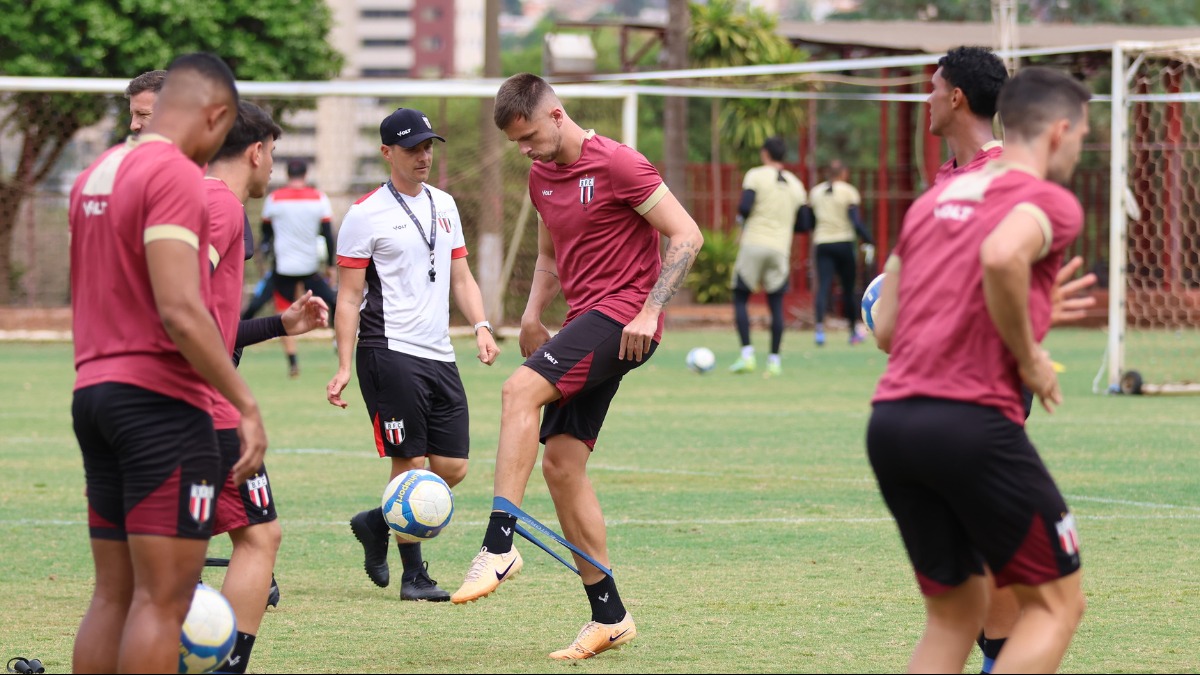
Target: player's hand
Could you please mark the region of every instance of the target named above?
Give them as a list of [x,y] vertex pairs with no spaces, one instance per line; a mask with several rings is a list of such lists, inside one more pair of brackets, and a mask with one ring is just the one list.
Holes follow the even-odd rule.
[[1097,278],[1094,273],[1089,273],[1077,279],[1071,279],[1083,265],[1083,257],[1075,256],[1060,269],[1056,277],[1054,286],[1051,291],[1051,324],[1055,325],[1080,320],[1086,316],[1086,310],[1097,304],[1094,296],[1073,297],[1078,293],[1096,284]]
[[526,359],[550,339],[550,335],[549,331],[539,319],[527,320],[523,319],[519,335],[519,343],[522,356]]
[[494,363],[500,352],[491,331],[482,328],[476,332],[476,336],[478,352],[478,359],[484,364],[489,366]]
[[316,328],[328,326],[329,307],[322,298],[313,296],[313,292],[309,290],[280,315],[287,335],[292,336],[304,334]]
[[1034,358],[1030,363],[1019,365],[1019,373],[1022,381],[1036,395],[1047,412],[1054,413],[1054,407],[1061,404],[1062,397],[1057,376],[1048,352],[1038,349]]
[[240,458],[234,466],[232,471],[235,484],[240,485],[250,478],[263,465],[267,444],[267,439],[260,412],[255,408],[249,412],[242,412],[238,430],[241,452]]
[[651,349],[653,337],[657,329],[658,317],[647,313],[643,310],[623,329],[618,359],[623,360],[642,361],[644,356],[648,355]]
[[348,404],[340,397],[348,383],[350,378],[349,371],[340,369],[330,381],[327,386],[327,400],[332,405],[345,409]]

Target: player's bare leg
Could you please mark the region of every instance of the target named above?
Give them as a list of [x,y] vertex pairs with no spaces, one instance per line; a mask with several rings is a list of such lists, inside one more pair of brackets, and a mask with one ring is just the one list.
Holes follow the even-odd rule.
[[[556,511],[564,537],[605,566],[610,567],[606,541],[606,527],[599,501],[585,469],[592,452],[586,443],[568,435],[560,434],[547,439],[542,468]],[[552,658],[567,660],[584,659],[627,643],[636,637],[637,631],[632,619],[621,601],[614,580],[574,553],[575,565],[579,570],[592,611],[591,619],[568,647],[550,654]]]
[[997,657],[1020,616],[1020,605],[1011,587],[996,588],[993,582],[991,590],[989,607],[984,623],[982,635],[985,641],[981,648],[984,654],[983,672],[991,672]]
[[1063,578],[1036,586],[1012,585],[1021,608],[1021,614],[996,663],[993,672],[1054,672],[1058,667],[1076,631],[1084,613],[1086,602],[1081,586],[1082,573],[1078,571]]
[[72,671],[76,673],[117,673],[118,649],[133,595],[133,574],[128,545],[125,541],[115,541],[92,538],[91,545],[95,566],[95,584],[90,605],[79,627],[74,644]]
[[281,526],[277,520],[236,529],[229,532],[233,545],[228,571],[223,582],[222,591],[233,607],[239,631],[256,636],[265,610],[273,571],[282,537]]
[[963,584],[935,596],[925,596],[926,618],[925,631],[917,644],[908,666],[908,671],[914,673],[936,673],[961,672],[981,629],[988,602],[989,581],[982,575],[973,575]]
[[207,539],[188,539],[146,535],[129,535],[128,540],[135,584],[122,638],[116,672],[174,672],[178,670],[179,650],[179,636],[203,568],[208,544]]
[[[521,365],[507,380],[502,391],[502,412],[494,482],[494,494],[520,506],[538,453],[540,414],[543,406],[561,397],[558,390],[548,381],[530,368]],[[493,510],[486,533],[483,546],[473,561],[462,585],[450,599],[457,604],[477,600],[495,591],[501,583],[517,575],[524,564],[512,542],[516,519],[508,514]]]

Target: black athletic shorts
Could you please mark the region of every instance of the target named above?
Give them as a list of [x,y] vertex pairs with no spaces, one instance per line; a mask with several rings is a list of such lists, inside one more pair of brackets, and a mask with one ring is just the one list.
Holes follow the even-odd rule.
[[376,446],[380,457],[412,458],[430,455],[466,459],[469,452],[469,414],[466,395],[456,363],[418,357],[383,348],[358,347],[356,370],[365,405],[373,427]]
[[942,399],[916,398],[876,403],[867,430],[868,455],[884,499],[895,518],[923,594],[934,595],[962,584],[971,574],[982,574],[984,563],[993,571],[998,587],[1010,584],[1039,585],[1068,575],[1080,569],[1079,541],[1074,518],[1024,430],[995,408]]
[[187,403],[140,387],[119,383],[103,383],[76,390],[73,399],[72,410],[74,430],[82,452],[89,509],[89,529],[91,538],[124,541],[129,534],[204,539],[210,538],[220,476],[220,458],[211,415]]
[[213,534],[217,535],[233,530],[276,520],[277,514],[270,481],[264,463],[256,473],[240,486],[235,483],[232,470],[240,457],[240,440],[236,429],[223,429],[216,432],[221,453],[221,472],[225,478],[222,489],[218,496],[216,516],[213,527]]
[[556,387],[563,398],[545,406],[539,437],[542,443],[552,436],[566,434],[583,441],[593,450],[611,402],[625,374],[645,363],[657,349],[658,343],[652,341],[650,349],[639,361],[618,359],[624,325],[593,309],[576,318],[530,356],[523,364],[539,374]]

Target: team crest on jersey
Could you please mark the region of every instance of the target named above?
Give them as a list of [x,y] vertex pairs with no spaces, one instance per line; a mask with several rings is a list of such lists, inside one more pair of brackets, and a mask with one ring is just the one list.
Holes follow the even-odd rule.
[[1067,512],[1061,520],[1055,524],[1061,549],[1068,555],[1076,555],[1079,550],[1079,539],[1073,514]]
[[401,445],[405,438],[404,420],[397,421],[393,419],[392,421],[383,422],[384,433],[388,442],[395,446]]
[[586,207],[594,197],[595,177],[581,178],[579,182],[580,192],[580,202]]
[[439,213],[437,217],[437,223],[445,232],[449,233],[452,227],[451,220],[447,215],[443,213]]
[[246,482],[247,489],[252,503],[259,508],[264,509],[270,505],[270,494],[267,475],[257,475]]
[[215,495],[215,486],[209,485],[202,483],[199,485],[192,485],[190,490],[189,511],[194,520],[198,523],[202,524],[208,521],[212,514],[212,506]]

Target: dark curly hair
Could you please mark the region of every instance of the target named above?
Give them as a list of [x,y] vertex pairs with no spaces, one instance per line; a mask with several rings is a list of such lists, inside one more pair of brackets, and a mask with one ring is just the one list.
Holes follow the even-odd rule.
[[1008,77],[1008,72],[1002,60],[989,49],[984,47],[963,46],[952,49],[937,62],[942,71],[942,75],[952,87],[960,89],[966,97],[970,109],[976,116],[990,119],[996,114],[998,96]]

